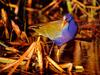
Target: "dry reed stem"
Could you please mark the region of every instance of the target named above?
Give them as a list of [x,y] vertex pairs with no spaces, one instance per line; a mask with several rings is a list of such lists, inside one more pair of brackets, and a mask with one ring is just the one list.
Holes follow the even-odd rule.
[[17,59],[17,62],[8,74],[8,75],[12,75],[12,74],[16,69],[18,66],[24,59],[30,52],[30,51],[35,49],[36,43],[34,41],[27,50],[19,59],[18,61]]
[[4,49],[14,52],[19,52],[16,48],[12,47],[7,47]]
[[[34,9],[29,7],[26,7],[25,9],[30,12],[38,12],[39,10],[38,9]],[[9,4],[10,7],[14,8],[18,7],[17,6],[13,4]]]
[[17,60],[9,64],[6,64],[5,67],[0,70],[0,72],[1,72],[7,69],[12,67],[13,66],[17,63],[19,62]]
[[44,11],[48,8],[55,4],[57,0],[53,0],[51,3],[42,9],[41,10],[40,12],[42,13]]
[[78,40],[75,41],[75,45],[74,58],[74,64],[76,65],[80,65],[81,63],[80,59],[81,61],[81,54],[80,41]]
[[3,21],[5,35],[8,40],[9,38],[9,34],[7,26],[7,22],[8,18],[6,17],[8,17],[6,12],[2,7],[1,11],[2,23]]
[[28,59],[25,66],[25,71],[27,71],[29,69],[30,59]]
[[88,8],[98,10],[100,9],[100,6],[86,6],[86,8]]
[[37,60],[39,64],[40,75],[41,74],[42,75],[43,71],[43,61],[42,52],[43,54],[42,49],[40,43],[40,37],[38,37],[36,48],[37,54],[38,59]]
[[65,72],[59,65],[48,56],[46,56],[47,60],[57,68],[61,73]]
[[[32,23],[32,12],[28,12],[28,24],[31,25]],[[28,7],[30,7],[31,9],[32,4],[32,0],[28,0],[28,4],[27,2]]]
[[[0,57],[0,62],[3,63],[9,64],[17,61],[17,60],[12,59],[8,58]],[[19,64],[21,65],[25,65],[26,62],[24,61]]]
[[28,61],[26,63],[25,70],[27,71],[29,67],[30,61],[34,52],[34,48],[33,51],[32,49],[28,55],[27,54]]
[[6,24],[7,20],[7,13],[6,12],[2,7],[1,12],[2,19]]
[[18,14],[18,10],[19,10],[18,4],[17,4],[14,11],[15,14]]
[[28,46],[29,44],[25,42],[21,41],[22,42],[16,41],[14,42],[7,42],[11,45],[16,46]]
[[[56,6],[58,8],[60,3],[63,1],[61,0],[57,2],[52,5],[52,8],[51,8],[45,12],[47,16],[54,8],[55,10]],[[46,10],[46,9],[45,8],[45,10]],[[53,18],[53,17],[52,16],[52,18]]]
[[1,41],[0,39],[0,45],[6,48],[7,47],[9,47],[7,45],[2,42]]
[[15,23],[12,19],[11,24],[12,22],[12,27],[18,37],[20,37],[21,31],[17,24],[15,24]]
[[90,17],[91,17],[91,14],[90,14],[85,10],[78,5],[76,6],[87,15]]
[[[94,6],[90,5],[90,6],[82,4],[82,3],[78,1],[77,0],[76,5],[79,4],[77,5],[84,7],[82,8],[86,8],[98,10],[100,9],[100,6]],[[29,7],[26,7],[25,9],[30,12],[38,11],[37,12],[40,10]],[[44,11],[45,10],[54,4],[56,2],[52,3],[47,7],[44,7],[46,8],[41,10]],[[10,7],[14,8],[18,7],[17,6],[13,4],[9,4]]]
[[23,30],[20,36],[22,40],[27,40],[28,44],[29,42],[29,40],[27,35]]
[[74,2],[83,7],[84,9],[86,6],[80,2],[76,0]]

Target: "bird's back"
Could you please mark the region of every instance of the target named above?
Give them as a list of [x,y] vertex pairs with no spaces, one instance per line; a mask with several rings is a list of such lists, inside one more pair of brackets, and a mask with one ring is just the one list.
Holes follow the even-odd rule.
[[58,37],[60,37],[62,28],[61,27],[62,20],[58,20],[58,21],[49,22],[47,23],[41,24],[42,26],[38,28],[40,29],[34,29],[35,31],[41,35],[42,35],[49,38],[49,39],[53,40]]

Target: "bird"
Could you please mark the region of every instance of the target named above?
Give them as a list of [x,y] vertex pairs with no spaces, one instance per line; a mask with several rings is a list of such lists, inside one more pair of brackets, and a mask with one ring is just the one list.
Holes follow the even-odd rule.
[[73,16],[71,14],[67,13],[68,14],[64,15],[62,20],[55,21],[42,24],[41,25],[39,28],[33,28],[34,31],[45,37],[47,37],[51,40],[57,45],[59,46],[63,45],[63,44],[68,42],[75,38],[76,32],[77,34],[78,26],[76,22],[75,23]]

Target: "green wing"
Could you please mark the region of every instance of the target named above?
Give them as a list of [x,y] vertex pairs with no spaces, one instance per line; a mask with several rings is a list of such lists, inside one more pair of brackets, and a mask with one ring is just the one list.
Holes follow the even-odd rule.
[[62,30],[61,25],[62,21],[60,20],[57,21],[49,22],[41,25],[43,26],[38,28],[40,29],[34,29],[36,32],[43,36],[47,37],[52,40],[56,38],[61,36],[61,28]]

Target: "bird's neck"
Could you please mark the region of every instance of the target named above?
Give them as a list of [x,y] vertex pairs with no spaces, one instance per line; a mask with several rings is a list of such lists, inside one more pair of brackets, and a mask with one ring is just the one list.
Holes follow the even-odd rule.
[[68,21],[69,24],[71,21],[74,21],[73,18],[70,18]]

